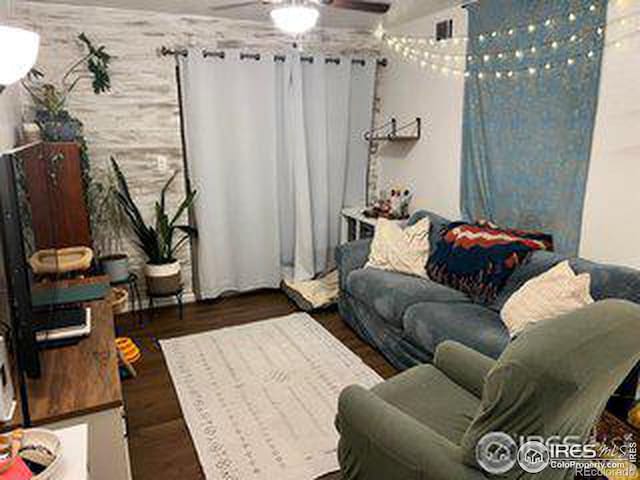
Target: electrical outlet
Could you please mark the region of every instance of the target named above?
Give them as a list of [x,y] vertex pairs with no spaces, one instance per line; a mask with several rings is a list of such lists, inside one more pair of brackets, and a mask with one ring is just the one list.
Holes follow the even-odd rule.
[[166,156],[162,155],[157,155],[156,158],[156,167],[157,171],[161,173],[165,173],[167,172],[169,167],[168,164],[168,159]]

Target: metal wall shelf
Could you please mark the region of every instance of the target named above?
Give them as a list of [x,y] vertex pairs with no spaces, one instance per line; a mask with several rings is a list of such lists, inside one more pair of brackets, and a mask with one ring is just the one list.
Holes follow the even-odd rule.
[[392,117],[389,122],[364,133],[364,139],[369,142],[378,141],[404,142],[409,141],[416,141],[421,138],[422,128],[422,120],[419,116],[414,120],[408,123],[398,126],[398,122],[396,118]]

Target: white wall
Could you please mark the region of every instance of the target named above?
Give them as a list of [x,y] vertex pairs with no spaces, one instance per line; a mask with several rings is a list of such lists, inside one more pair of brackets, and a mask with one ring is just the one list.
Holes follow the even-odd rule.
[[[638,243],[640,236],[640,90],[637,85],[640,74],[640,35],[636,34],[620,48],[610,48],[605,51],[602,69],[602,77],[593,149],[585,202],[581,249],[582,255],[598,261],[627,265],[640,268],[640,247]],[[623,15],[640,14],[640,2],[628,0],[609,3],[609,21]],[[608,32],[609,39],[625,35],[630,29],[619,24]]]
[[[633,39],[619,48],[609,47],[605,50],[592,156],[586,194],[580,255],[593,260],[640,268],[640,145],[640,89],[636,86],[640,75],[640,35],[624,37],[638,25],[632,22],[625,27],[618,23],[608,29],[608,42],[620,37]],[[424,138],[412,148],[404,150],[390,143],[383,146],[377,159],[378,186],[387,189],[394,185],[411,185],[416,192],[412,210],[425,208],[452,218],[459,218],[461,136],[464,81],[423,70],[411,62],[402,61],[395,55],[391,55],[391,67],[381,73],[379,89],[381,112],[377,121],[395,115],[403,119],[421,115],[426,121]],[[466,15],[462,9],[454,8],[435,15],[422,18],[392,30],[393,34],[433,35],[436,20],[453,17],[457,36],[466,34]],[[640,12],[640,3],[636,0],[610,2],[609,20]]]
[[19,103],[18,95],[16,86],[12,86],[4,90],[0,97],[0,153],[15,146],[16,142],[16,133],[20,122]]
[[[389,55],[390,65],[381,72],[378,93],[380,100],[380,112],[377,116],[377,122],[384,122],[394,115],[401,123],[421,116],[424,123],[422,140],[414,144],[382,143],[375,159],[378,171],[378,187],[387,190],[395,186],[409,186],[414,192],[413,209],[425,208],[452,218],[459,217],[461,130],[464,84],[464,79],[450,77],[421,68],[414,63],[403,61],[396,55]],[[459,7],[446,10],[403,25],[391,32],[397,35],[434,35],[436,21],[454,18],[454,35],[467,35],[466,13]]]

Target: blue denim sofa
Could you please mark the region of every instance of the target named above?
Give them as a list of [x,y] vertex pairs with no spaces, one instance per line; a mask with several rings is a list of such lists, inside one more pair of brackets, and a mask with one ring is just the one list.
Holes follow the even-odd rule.
[[[499,312],[508,298],[529,279],[540,274],[566,258],[550,252],[535,252],[529,261],[515,271],[495,301],[488,305],[475,303],[463,293],[427,279],[365,267],[369,254],[370,240],[360,240],[337,247],[336,258],[340,276],[340,289],[339,310],[346,322],[366,341],[383,353],[396,368],[405,369],[421,363],[431,363],[437,346],[445,340],[453,340],[496,359],[510,342],[508,332],[501,320]],[[617,298],[640,303],[640,270],[600,264],[573,257],[569,262],[576,273],[591,273],[591,292],[594,299]],[[427,216],[431,219],[430,243],[433,250],[438,241],[440,229],[450,221],[428,211],[418,211],[410,218],[409,225]]]

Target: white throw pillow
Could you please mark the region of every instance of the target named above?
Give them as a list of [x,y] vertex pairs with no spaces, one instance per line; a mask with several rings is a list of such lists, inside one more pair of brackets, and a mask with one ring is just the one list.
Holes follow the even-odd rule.
[[428,218],[423,218],[415,224],[404,229],[396,222],[381,218],[377,222],[373,240],[371,244],[369,259],[365,267],[371,267],[419,276],[427,278],[426,265],[430,249],[429,238],[430,222]]
[[501,316],[512,337],[519,333],[528,325],[546,319],[555,317],[578,309],[594,302],[590,292],[591,279],[589,274],[576,275],[571,268],[568,261],[564,261],[542,274],[529,280],[508,299],[501,311]]

